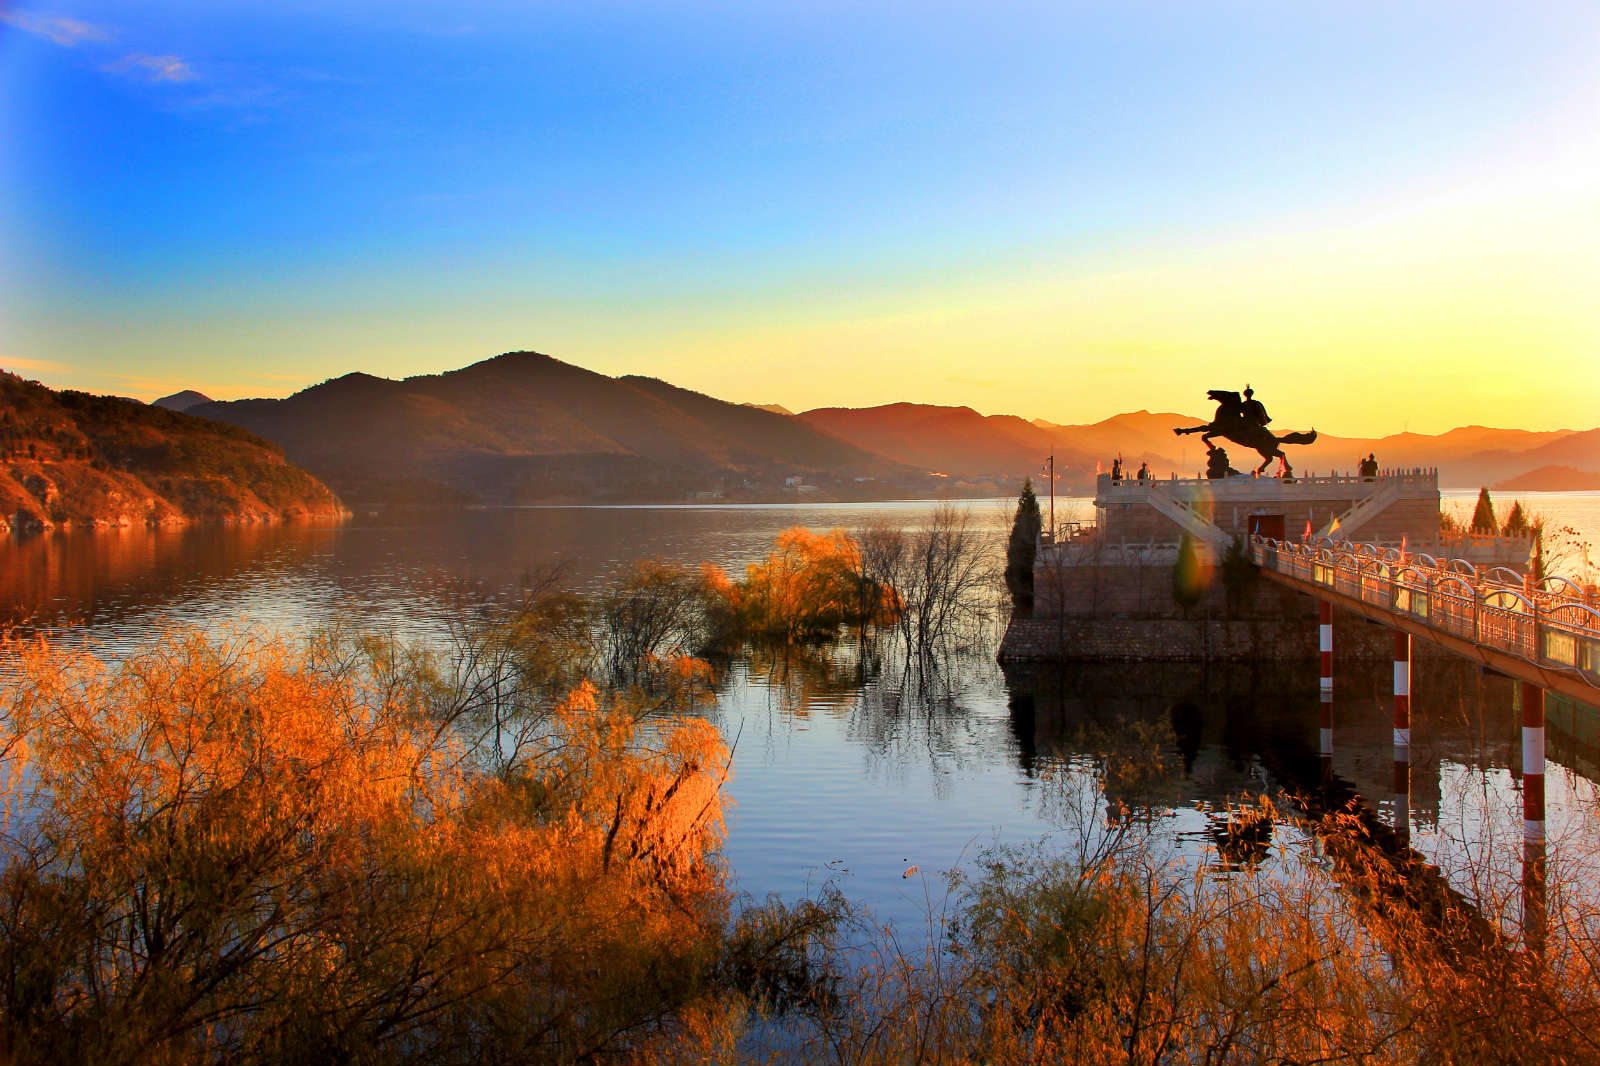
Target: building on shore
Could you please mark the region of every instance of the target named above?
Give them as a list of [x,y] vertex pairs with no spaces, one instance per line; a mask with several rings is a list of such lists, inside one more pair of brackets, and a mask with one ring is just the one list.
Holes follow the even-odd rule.
[[1153,479],[1098,477],[1095,501],[1096,523],[1044,533],[1035,556],[1032,614],[1014,618],[1001,647],[1002,661],[1254,659],[1315,655],[1316,627],[1305,619],[1314,612],[1308,600],[1257,577],[1243,550],[1249,538],[1350,540],[1426,553],[1440,559],[1463,559],[1477,566],[1525,566],[1532,546],[1528,537],[1466,534],[1442,530],[1437,470],[1418,468],[1360,476],[1333,475],[1285,478]]

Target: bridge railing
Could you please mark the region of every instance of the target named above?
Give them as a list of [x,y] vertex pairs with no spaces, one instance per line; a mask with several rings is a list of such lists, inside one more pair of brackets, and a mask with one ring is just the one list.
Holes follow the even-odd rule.
[[1327,588],[1340,595],[1406,617],[1429,628],[1543,666],[1575,673],[1600,689],[1600,596],[1560,576],[1536,581],[1503,567],[1482,569],[1459,559],[1442,561],[1424,553],[1411,554],[1370,545],[1320,540],[1299,542],[1256,536],[1251,539],[1251,556],[1258,566]]

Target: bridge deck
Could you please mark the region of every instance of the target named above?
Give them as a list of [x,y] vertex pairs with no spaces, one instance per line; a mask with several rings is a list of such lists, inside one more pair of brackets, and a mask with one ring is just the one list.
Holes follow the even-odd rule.
[[1255,536],[1251,543],[1252,557],[1264,575],[1284,585],[1331,602],[1370,619],[1429,640],[1502,673],[1586,703],[1600,703],[1600,608],[1593,596],[1562,578],[1548,578],[1537,584],[1506,568],[1480,569],[1458,559],[1443,563],[1425,554],[1407,556],[1390,548],[1329,541],[1293,542]]

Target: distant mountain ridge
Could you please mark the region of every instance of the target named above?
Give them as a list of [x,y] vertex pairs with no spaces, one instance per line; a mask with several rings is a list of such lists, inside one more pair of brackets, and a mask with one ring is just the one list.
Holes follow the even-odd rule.
[[[282,399],[199,404],[190,413],[234,423],[280,444],[288,455],[354,501],[427,504],[512,503],[558,500],[780,499],[803,492],[838,499],[885,498],[897,495],[1010,495],[1025,476],[1039,479],[1047,455],[1055,454],[1058,493],[1092,493],[1095,475],[1119,459],[1130,474],[1145,462],[1157,477],[1199,475],[1206,455],[1197,436],[1177,437],[1172,430],[1203,423],[1197,415],[1139,410],[1080,425],[981,413],[969,407],[902,402],[867,408],[819,408],[791,415],[778,405],[730,403],[649,377],[630,375],[612,378],[535,352],[512,352],[447,372],[394,380],[353,372]],[[1498,484],[1545,467],[1541,481],[1600,470],[1600,430],[1540,432],[1467,425],[1438,435],[1403,433],[1373,439],[1322,433],[1315,444],[1287,449],[1300,472],[1352,471],[1370,451],[1384,467],[1438,467],[1445,488]],[[1224,442],[1235,468],[1250,471],[1260,462],[1255,452]],[[1312,429],[1281,410],[1273,430]]]
[[211,398],[195,390],[185,390],[162,397],[153,401],[151,405],[177,411],[184,411],[199,404],[211,402]]
[[315,478],[285,460],[279,447],[239,429],[134,400],[56,390],[0,371],[0,532],[186,524],[201,521],[257,523],[307,517],[336,518],[346,513],[337,497]]
[[[863,447],[897,455],[957,477],[985,477],[1007,481],[1038,475],[1045,456],[1055,453],[1059,491],[1089,493],[1097,470],[1109,471],[1116,458],[1130,473],[1146,462],[1157,477],[1201,475],[1206,453],[1197,436],[1176,436],[1173,429],[1203,424],[1204,419],[1180,413],[1137,411],[1086,424],[1060,424],[1038,419],[1028,422],[1011,415],[982,415],[970,408],[899,403],[869,408],[822,408],[801,412],[797,417]],[[1303,472],[1353,471],[1361,458],[1373,453],[1384,467],[1435,467],[1444,487],[1467,488],[1499,483],[1543,467],[1542,485],[1574,472],[1573,488],[1588,484],[1588,471],[1600,471],[1600,429],[1539,431],[1473,426],[1434,435],[1403,433],[1376,438],[1343,437],[1322,433],[1313,445],[1285,448],[1295,468]],[[1220,440],[1235,468],[1248,471],[1261,462],[1257,452]],[[1312,426],[1274,422],[1272,428],[1279,433]]]
[[1551,465],[1538,468],[1494,485],[1498,491],[1562,491],[1567,492],[1600,490],[1600,471],[1586,471],[1559,465]]
[[452,371],[395,381],[355,372],[278,400],[247,400],[199,405],[192,413],[238,425],[282,444],[286,453],[355,501],[435,503],[464,502],[513,503],[552,499],[677,499],[697,493],[735,497],[780,493],[798,479],[827,487],[834,495],[867,494],[856,478],[904,483],[917,473],[903,464],[861,449],[784,415],[716,399],[643,376],[613,378],[534,352],[512,352]]

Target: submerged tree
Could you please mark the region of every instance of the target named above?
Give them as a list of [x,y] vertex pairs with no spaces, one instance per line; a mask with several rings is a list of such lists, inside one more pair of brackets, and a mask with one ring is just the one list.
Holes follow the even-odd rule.
[[935,667],[942,652],[969,643],[992,612],[996,577],[995,546],[975,522],[970,510],[946,503],[936,508],[925,528],[913,531],[878,525],[861,534],[863,575],[878,587],[893,591],[895,632],[902,643],[906,665],[921,667],[919,685],[928,682],[928,669]]
[[1026,479],[1020,494],[1007,546],[1005,582],[1015,608],[1023,614],[1032,610],[1034,597],[1034,579],[1033,572],[1042,520],[1039,504],[1031,484],[1031,479]]
[[790,641],[809,639],[833,634],[844,624],[862,621],[864,600],[858,547],[847,532],[837,529],[821,535],[798,525],[782,532],[775,540],[773,549],[765,559],[748,567],[744,581],[722,592],[734,604],[747,633]]

